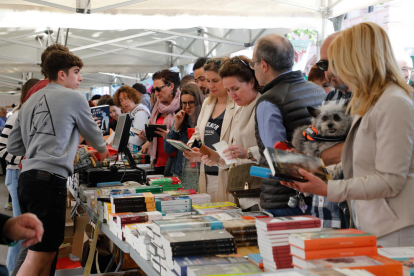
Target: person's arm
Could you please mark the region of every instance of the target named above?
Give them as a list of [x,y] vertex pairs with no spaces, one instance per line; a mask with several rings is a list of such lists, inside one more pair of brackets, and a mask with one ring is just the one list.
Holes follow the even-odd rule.
[[4,158],[7,161],[18,165],[23,157],[24,156],[16,156],[12,154],[8,153],[7,149],[8,139],[9,135],[13,128],[13,124],[14,124],[18,114],[16,113],[11,116],[7,122],[5,127],[0,137],[0,157]]
[[321,157],[324,162],[325,165],[328,166],[340,163],[341,161],[342,151],[345,143],[340,143],[336,145],[329,148],[322,152]]
[[259,132],[261,139],[265,147],[273,147],[277,142],[286,140],[286,130],[283,124],[283,120],[281,112],[277,106],[267,101],[263,101],[259,103],[256,109],[256,113]]
[[19,119],[21,114],[20,111],[18,117],[16,120],[13,128],[8,137],[7,150],[9,153],[18,156],[25,156],[26,152],[26,149],[23,142],[21,131],[20,121]]
[[412,105],[406,100],[399,97],[389,97],[387,100],[377,103],[374,109],[367,119],[371,120],[375,126],[376,140],[372,141],[374,153],[375,171],[370,174],[365,176],[352,178],[348,180],[343,180],[329,181],[328,186],[328,200],[332,202],[339,202],[352,199],[357,200],[368,200],[382,198],[394,197],[399,194],[406,184],[407,177],[412,162],[413,154],[414,121],[412,111]]
[[[145,124],[147,124],[149,119],[149,115],[144,111],[138,111],[135,115],[134,120],[132,126],[133,127],[141,131],[145,129]],[[141,146],[144,142],[139,136],[140,135],[136,135],[134,136],[130,136],[129,141],[131,143],[135,145]]]
[[97,125],[92,117],[88,103],[82,94],[79,96],[83,97],[77,101],[77,108],[75,116],[76,120],[76,125],[82,137],[87,140],[90,145],[96,150],[100,153],[106,152],[107,150],[106,143],[104,139],[101,131]]
[[178,150],[168,142],[167,143],[167,139],[178,140],[182,141],[181,140],[180,132],[174,130],[174,128],[175,122],[174,122],[164,142],[164,151],[168,154],[172,154]]
[[23,247],[27,247],[35,244],[41,241],[43,236],[44,230],[42,222],[38,219],[36,215],[30,213],[26,213],[13,218],[5,215],[0,214],[0,227],[1,243],[4,244],[13,245],[13,241],[21,240],[25,240],[22,245]]
[[208,99],[205,99],[203,103],[202,108],[198,117],[197,121],[197,125],[195,126],[195,130],[192,136],[187,143],[187,145],[191,146],[193,144],[194,140],[198,139],[199,141],[200,137],[200,132],[199,128],[201,124],[202,118],[203,118],[205,114],[205,108],[208,103],[207,104]]

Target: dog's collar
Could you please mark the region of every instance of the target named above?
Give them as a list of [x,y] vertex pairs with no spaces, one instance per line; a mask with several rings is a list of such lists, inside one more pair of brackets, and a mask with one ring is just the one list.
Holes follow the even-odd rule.
[[336,136],[324,136],[318,135],[318,132],[316,128],[311,125],[312,126],[310,126],[304,130],[302,134],[306,141],[313,142],[334,142],[345,141],[347,136],[348,135]]

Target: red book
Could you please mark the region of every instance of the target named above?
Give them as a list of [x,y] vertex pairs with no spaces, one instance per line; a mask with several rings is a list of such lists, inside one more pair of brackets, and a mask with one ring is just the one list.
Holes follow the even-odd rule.
[[291,246],[291,255],[295,256],[303,260],[320,259],[325,258],[348,257],[354,256],[373,255],[377,255],[378,251],[376,246],[366,247],[344,248],[331,249],[317,250],[305,250],[298,248],[294,246]]
[[304,226],[308,226],[308,228],[313,228],[320,227],[321,223],[320,219],[312,216],[306,215],[301,216],[281,217],[261,218],[256,220],[256,225],[258,229],[262,229],[266,231],[290,229],[301,228],[307,228]]
[[122,229],[122,225],[133,223],[146,222],[148,221],[148,215],[144,213],[133,213],[129,214],[119,215],[117,217],[117,226]]

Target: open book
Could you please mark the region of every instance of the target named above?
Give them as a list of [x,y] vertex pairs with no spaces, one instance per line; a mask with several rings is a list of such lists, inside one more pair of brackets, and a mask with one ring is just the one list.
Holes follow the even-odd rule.
[[271,171],[274,176],[288,181],[292,180],[302,182],[307,182],[308,180],[301,175],[298,170],[303,169],[311,173],[325,181],[328,181],[330,178],[323,162],[320,158],[294,153],[267,147],[263,152],[269,165]]
[[168,139],[166,141],[179,150],[183,152],[189,150],[187,151],[191,151],[191,148],[187,145],[181,141],[178,140]]

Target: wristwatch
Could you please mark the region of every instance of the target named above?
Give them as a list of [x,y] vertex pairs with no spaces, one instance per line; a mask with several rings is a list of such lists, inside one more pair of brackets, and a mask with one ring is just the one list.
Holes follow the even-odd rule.
[[252,158],[253,160],[253,155],[251,151],[249,150],[251,149],[248,149],[247,154],[247,159],[251,160]]

